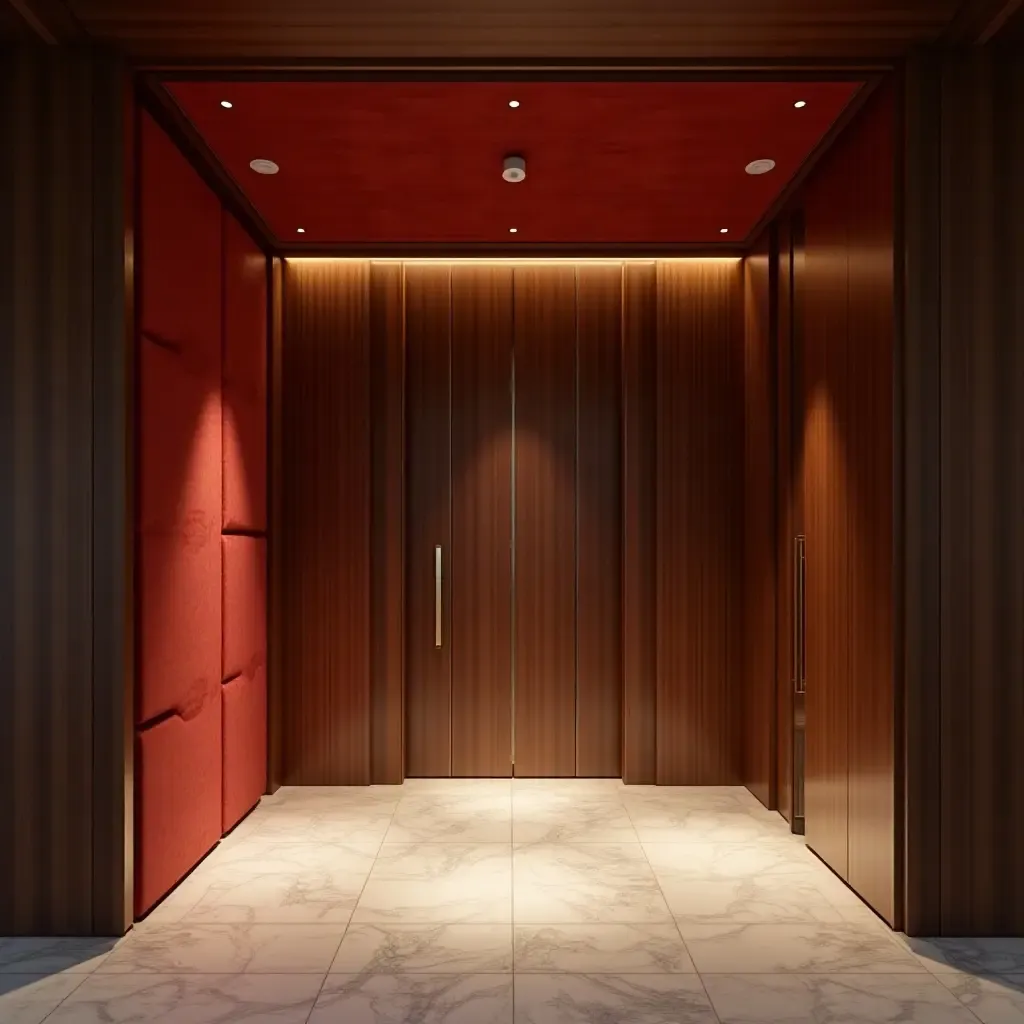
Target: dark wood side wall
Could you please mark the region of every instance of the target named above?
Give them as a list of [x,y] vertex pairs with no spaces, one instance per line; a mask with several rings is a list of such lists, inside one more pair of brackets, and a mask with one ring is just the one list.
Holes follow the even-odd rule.
[[913,934],[1024,935],[1024,650],[1024,315],[1024,133],[1024,51],[985,49],[913,59],[906,77],[905,227],[905,281],[903,525],[905,544],[903,567],[906,760],[906,928]]
[[[565,648],[567,738],[516,751],[520,774],[617,774],[634,783],[724,784],[741,778],[736,707],[741,695],[743,517],[743,270],[738,259],[516,268],[517,513],[519,558],[563,515],[567,622],[578,623],[588,637]],[[282,782],[356,784],[400,780],[403,749],[402,666],[393,646],[403,634],[402,611],[418,622],[413,591],[404,596],[400,568],[403,511],[421,490],[418,473],[445,475],[419,448],[433,443],[401,422],[446,388],[426,380],[415,352],[425,340],[408,333],[451,321],[455,307],[408,314],[453,288],[445,265],[290,260],[286,271],[278,427],[274,580],[279,691],[271,696],[283,742]],[[551,444],[562,438],[566,478],[555,506],[534,486],[550,469]],[[405,734],[405,754],[417,773],[448,773],[448,764],[429,766],[426,742]],[[621,460],[620,480],[609,480],[598,456],[606,449]],[[432,551],[437,537],[412,537],[410,520],[404,524],[404,544]],[[622,496],[612,520],[595,513],[618,488]],[[575,414],[566,419],[562,392],[579,395]],[[541,442],[534,453],[521,441],[532,431]],[[517,684],[530,665],[519,650]],[[516,706],[529,701],[530,692],[519,690]],[[553,715],[544,695],[537,712]],[[432,593],[425,621],[433,628]],[[443,276],[441,291],[428,277]]]
[[132,124],[127,77],[118,63],[89,52],[27,45],[0,50],[0,135],[6,142],[0,171],[0,612],[0,772],[6,785],[0,847],[0,934],[122,934],[131,922],[132,832],[130,481],[130,319],[124,297],[131,294],[129,146]]

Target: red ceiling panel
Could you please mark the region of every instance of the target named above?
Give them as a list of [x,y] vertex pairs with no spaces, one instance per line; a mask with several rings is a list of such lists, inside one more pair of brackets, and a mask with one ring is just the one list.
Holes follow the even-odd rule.
[[[401,82],[176,82],[168,85],[178,103],[281,241],[343,244],[485,242],[562,243],[709,243],[741,240],[780,193],[860,87],[860,82]],[[527,159],[527,180],[511,185],[501,178],[503,157],[518,152]],[[255,158],[269,158],[281,166],[277,176],[258,176],[248,165]],[[745,165],[760,157],[776,160],[776,169],[760,177],[746,174]]]

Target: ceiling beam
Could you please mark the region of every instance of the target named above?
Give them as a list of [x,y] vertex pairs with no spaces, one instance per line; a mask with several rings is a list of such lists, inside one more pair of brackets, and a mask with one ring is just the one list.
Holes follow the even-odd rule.
[[964,0],[943,36],[945,42],[953,44],[983,45],[995,39],[1007,24],[1024,6],[1024,0]]
[[0,3],[6,3],[34,35],[49,45],[57,45],[80,38],[84,35],[82,28],[62,0],[0,0]]

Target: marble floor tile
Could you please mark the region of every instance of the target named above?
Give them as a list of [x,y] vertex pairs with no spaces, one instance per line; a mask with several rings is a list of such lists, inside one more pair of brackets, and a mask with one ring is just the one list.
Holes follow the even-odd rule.
[[511,874],[500,878],[490,876],[448,881],[398,881],[369,879],[352,916],[352,923],[460,923],[493,924],[512,923],[512,889]]
[[481,878],[501,879],[509,875],[512,868],[512,850],[508,844],[454,844],[415,843],[411,844],[388,844],[381,848],[370,874],[370,882],[386,881],[453,882]]
[[0,975],[0,1020],[5,1024],[39,1024],[69,995],[90,976],[83,974],[28,975],[14,974]]
[[694,967],[676,927],[672,924],[551,924],[547,925],[516,925],[515,930],[515,969],[517,973],[612,973],[623,974],[652,973],[694,973]]
[[984,1024],[1024,1024],[1024,973],[1004,976],[986,976],[961,973],[945,973],[935,975],[965,1007],[969,1008]]
[[98,968],[105,960],[124,941],[111,938],[74,938],[0,937],[0,974],[56,974],[61,972],[77,974],[90,973]]
[[384,801],[369,801],[352,806],[339,805],[329,800],[294,805],[284,805],[263,817],[250,833],[250,838],[283,842],[316,843],[380,843],[389,827],[397,805]]
[[661,891],[639,844],[592,844],[534,844],[516,847],[513,854],[514,896],[514,915],[517,923],[529,924],[604,922],[609,923],[639,923],[672,922]]
[[903,974],[926,973],[915,958],[897,942],[881,931],[847,923],[835,924],[790,924],[690,925],[680,922],[680,929],[697,970],[702,974],[747,974],[794,973],[801,974],[880,973]]
[[318,923],[345,924],[349,919],[376,857],[378,845],[370,843],[330,844],[308,844],[251,839],[246,842],[215,851],[185,884],[179,901],[196,896],[191,906],[178,920],[188,922],[263,923]]
[[234,974],[221,976],[211,975],[92,975],[47,1019],[47,1024],[134,1024],[138,1022],[159,1022],[163,1024],[305,1024],[323,982],[320,976]]
[[632,823],[621,802],[615,799],[602,799],[572,798],[549,794],[515,795],[513,803],[512,839],[516,843],[609,843],[636,843],[638,838]]
[[511,841],[511,800],[508,792],[497,795],[468,793],[465,797],[448,793],[424,793],[415,797],[406,797],[399,803],[385,838],[386,843],[432,842],[437,843],[507,843]]
[[972,974],[1007,974],[1024,973],[1024,938],[981,937],[977,938],[910,938],[904,940],[907,946],[927,969],[937,973],[962,971]]
[[328,977],[309,1019],[309,1024],[512,1024],[513,981],[511,975],[414,975],[379,974],[333,975]]
[[661,883],[663,894],[671,912],[680,926],[719,923],[761,923],[842,922],[842,916],[818,887],[797,877],[761,877],[751,879],[734,879],[695,880]]
[[771,817],[750,814],[741,809],[706,809],[658,803],[652,806],[648,801],[639,803],[626,800],[626,808],[642,843],[682,843],[695,841],[744,843],[749,842],[791,842],[791,836],[786,822],[777,816]]
[[247,972],[273,974],[326,973],[339,947],[344,930],[343,926],[314,925],[228,924],[180,924],[134,932],[98,969],[103,973],[142,973],[179,974],[194,973],[227,974]]
[[493,974],[511,972],[513,963],[511,924],[464,925],[439,923],[435,924],[353,924],[347,930],[331,969],[331,973],[353,974],[372,973]]
[[644,1024],[718,1024],[699,977],[685,974],[598,974],[584,975],[562,974],[522,974],[515,978],[515,1024]]
[[892,1021],[907,1024],[973,1024],[973,1017],[929,975],[769,975],[708,975],[703,979],[709,996],[722,1024],[792,1024],[804,1021],[820,1024],[884,1024]]
[[761,844],[754,842],[747,843],[697,842],[671,843],[656,842],[643,844],[645,853],[658,879],[665,885],[677,882],[777,878],[819,879],[831,873],[801,845],[781,843]]

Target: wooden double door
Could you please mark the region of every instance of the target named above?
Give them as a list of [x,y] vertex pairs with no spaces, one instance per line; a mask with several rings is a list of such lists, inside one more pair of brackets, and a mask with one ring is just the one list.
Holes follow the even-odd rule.
[[621,770],[622,688],[621,625],[621,266],[550,264],[526,266],[411,263],[405,266],[406,426],[406,645],[405,744],[406,774],[413,777],[620,776]]

